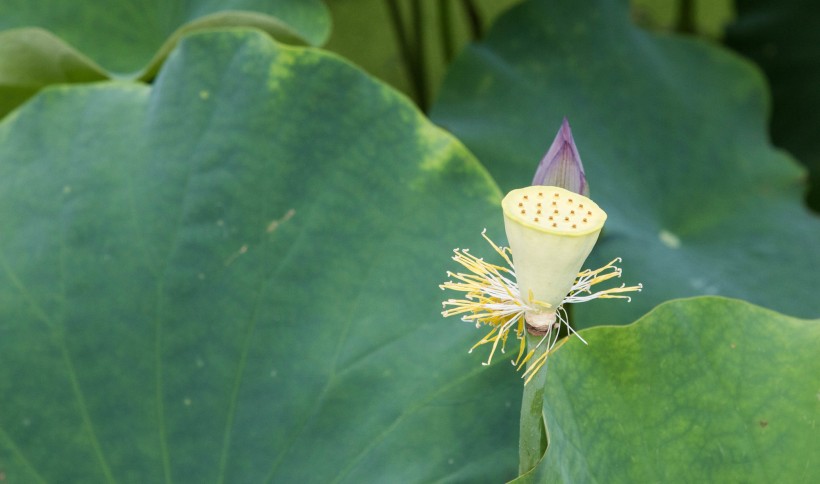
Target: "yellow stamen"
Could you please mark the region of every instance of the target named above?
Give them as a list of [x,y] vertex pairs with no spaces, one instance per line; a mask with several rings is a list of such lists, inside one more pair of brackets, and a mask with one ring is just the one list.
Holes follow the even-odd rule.
[[615,265],[621,259],[615,259],[599,269],[579,271],[575,283],[560,305],[555,308],[556,322],[549,325],[543,338],[538,344],[547,345],[544,353],[531,362],[536,350],[527,351],[525,313],[535,311],[543,313],[545,309],[551,309],[549,304],[535,299],[531,290],[526,299],[522,297],[519,290],[509,248],[496,245],[483,231],[482,236],[502,258],[507,266],[493,264],[471,254],[468,249],[455,249],[452,259],[465,268],[467,273],[446,273],[451,279],[440,285],[441,290],[448,289],[464,293],[462,299],[449,299],[443,302],[442,316],[461,316],[462,320],[473,323],[478,327],[482,325],[490,326],[490,330],[471,348],[470,352],[482,345],[491,345],[490,353],[484,365],[489,365],[499,345],[503,354],[511,332],[519,342],[519,351],[514,363],[519,370],[528,365],[522,376],[527,383],[544,365],[549,355],[567,340],[558,341],[559,329],[563,323],[571,334],[576,334],[567,321],[563,304],[587,301],[598,298],[630,298],[621,293],[641,291],[642,285],[614,287],[593,293],[590,288],[597,284],[621,276],[621,270]]

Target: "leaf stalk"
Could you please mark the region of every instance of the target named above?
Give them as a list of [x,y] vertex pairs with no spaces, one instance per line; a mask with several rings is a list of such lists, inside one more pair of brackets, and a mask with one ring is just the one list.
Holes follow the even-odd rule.
[[[520,421],[519,454],[519,475],[522,475],[535,467],[546,450],[547,444],[546,428],[543,416],[543,402],[547,372],[545,367],[540,369],[528,384],[524,385]],[[528,352],[534,350],[535,352],[528,362],[528,367],[540,358],[548,349],[548,345],[544,344],[538,345],[543,336],[532,335],[528,332],[526,336]]]

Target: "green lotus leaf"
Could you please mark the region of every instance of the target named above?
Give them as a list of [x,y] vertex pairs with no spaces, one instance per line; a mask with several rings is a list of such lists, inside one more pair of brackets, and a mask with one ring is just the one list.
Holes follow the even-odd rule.
[[0,46],[0,115],[4,115],[47,85],[98,80],[110,77],[144,81],[153,78],[168,54],[182,37],[190,32],[229,27],[254,27],[264,30],[278,39],[289,43],[319,45],[325,41],[330,31],[329,14],[321,0],[235,0],[201,3],[172,0],[137,6],[132,1],[122,0],[102,2],[93,0],[66,2],[50,0],[10,0],[0,4]]
[[620,483],[651,482],[817,482],[820,478],[816,457],[820,451],[816,425],[820,414],[820,361],[816,356],[820,341],[820,320],[798,320],[741,301],[712,297],[704,297],[665,303],[632,325],[617,327],[597,327],[581,332],[588,345],[573,337],[550,357],[544,402],[550,445],[536,469],[515,482],[597,482]]
[[23,103],[43,88],[52,84],[78,83],[99,81],[107,78],[107,73],[95,63],[45,30],[33,28],[0,32],[0,115],[4,115]]
[[463,145],[427,121],[405,98],[332,55],[313,49],[281,46],[256,30],[199,33],[181,41],[152,85],[116,83],[48,88],[0,123],[0,266],[0,395],[0,471],[8,482],[409,482],[501,480],[515,477],[517,417],[521,382],[508,362],[482,367],[485,354],[466,354],[479,336],[471,324],[442,320],[440,288],[454,246],[480,244],[482,226],[501,232],[500,191]]

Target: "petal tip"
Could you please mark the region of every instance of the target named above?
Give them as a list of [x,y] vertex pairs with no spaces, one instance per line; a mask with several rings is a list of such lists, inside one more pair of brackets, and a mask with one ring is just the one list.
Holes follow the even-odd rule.
[[581,159],[573,137],[568,119],[564,117],[561,125],[550,148],[540,162],[532,181],[532,185],[547,185],[558,186],[582,195],[588,196],[589,191]]

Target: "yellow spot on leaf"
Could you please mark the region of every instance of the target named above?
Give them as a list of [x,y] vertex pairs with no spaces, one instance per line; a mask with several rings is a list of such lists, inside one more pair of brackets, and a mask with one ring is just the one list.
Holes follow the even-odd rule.
[[680,239],[674,234],[666,230],[661,230],[658,235],[660,240],[663,244],[669,248],[673,249],[677,249],[680,247],[681,243]]
[[271,233],[275,231],[282,223],[286,222],[292,218],[295,214],[295,209],[291,208],[279,219],[272,220],[268,225],[265,232]]

